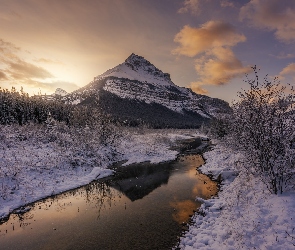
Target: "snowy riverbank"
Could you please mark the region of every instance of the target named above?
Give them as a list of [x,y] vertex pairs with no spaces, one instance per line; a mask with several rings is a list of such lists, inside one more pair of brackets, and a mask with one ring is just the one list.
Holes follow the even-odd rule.
[[275,250],[280,249],[295,249],[295,192],[289,192],[282,195],[275,195],[270,193],[260,179],[248,175],[238,166],[243,159],[242,155],[236,152],[232,152],[220,145],[216,145],[213,150],[204,154],[206,160],[206,164],[200,168],[203,173],[211,174],[215,180],[220,176],[222,180],[221,189],[217,197],[205,201],[199,198],[203,203],[200,210],[201,214],[196,214],[193,219],[193,224],[189,227],[189,231],[181,239],[180,248],[185,250],[198,249],[224,249],[228,250],[245,249],[271,249]]
[[[176,159],[178,152],[169,148],[178,140],[192,138],[197,136],[196,131],[176,130],[153,130],[125,129],[113,145],[102,145],[95,142],[95,137],[90,133],[88,139],[78,145],[82,138],[74,139],[66,132],[43,133],[41,126],[39,130],[34,127],[2,126],[0,130],[0,218],[5,217],[16,208],[45,197],[84,185],[92,181],[112,174],[108,167],[116,161],[126,160],[126,165],[138,162],[150,161],[154,163]],[[211,174],[215,179],[222,178],[221,188],[218,197],[204,201],[200,211],[202,215],[196,214],[188,232],[181,238],[180,247],[187,250],[196,249],[294,249],[295,241],[295,191],[276,196],[270,193],[262,182],[258,179],[248,175],[238,167],[243,160],[242,155],[228,150],[221,145],[216,145],[213,150],[204,154],[207,163],[201,167],[201,171],[206,174]],[[54,134],[59,138],[51,138]]]
[[176,140],[192,138],[197,135],[192,131],[176,130],[151,130],[129,129],[124,130],[114,145],[103,145],[96,143],[93,134],[89,134],[89,138],[85,141],[85,131],[82,138],[73,139],[71,134],[65,132],[56,131],[44,133],[41,126],[38,130],[35,126],[20,127],[18,126],[2,126],[0,129],[1,134],[0,149],[0,218],[4,217],[17,208],[45,197],[78,187],[87,184],[91,181],[111,175],[113,172],[107,168],[114,162],[119,161],[126,160],[125,165],[138,162],[149,161],[153,163],[174,160],[179,152],[168,149],[174,144]]

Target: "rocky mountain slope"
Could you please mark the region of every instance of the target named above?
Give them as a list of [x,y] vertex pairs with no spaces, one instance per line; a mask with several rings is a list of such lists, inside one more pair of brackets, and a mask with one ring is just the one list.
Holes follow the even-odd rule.
[[[206,122],[219,113],[225,113],[230,112],[230,108],[227,102],[222,100],[194,93],[191,89],[177,86],[172,82],[168,73],[164,73],[144,58],[135,54],[131,54],[123,63],[94,78],[94,80],[84,87],[62,97],[62,99],[68,103],[83,105],[91,105],[98,106],[106,113],[116,120],[133,125],[137,125],[141,123],[149,124],[155,127],[198,127],[202,122]],[[63,91],[59,90],[60,94]]]

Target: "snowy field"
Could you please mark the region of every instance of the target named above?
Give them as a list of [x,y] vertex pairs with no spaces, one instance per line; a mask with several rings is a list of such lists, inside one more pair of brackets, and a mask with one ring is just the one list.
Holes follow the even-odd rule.
[[212,151],[205,153],[206,164],[200,168],[203,173],[212,175],[214,179],[222,179],[221,188],[218,197],[205,201],[199,198],[196,199],[204,202],[201,207],[200,214],[196,214],[193,219],[193,225],[190,226],[189,230],[181,239],[180,248],[185,250],[198,249],[224,249],[228,250],[245,249],[252,249],[283,250],[295,249],[295,192],[289,192],[282,195],[275,195],[270,193],[260,179],[248,175],[238,166],[245,161],[240,153],[230,151],[222,146],[217,144]]
[[172,160],[176,158],[178,152],[168,149],[174,144],[176,140],[190,138],[197,135],[192,131],[188,131],[189,135],[183,130],[163,130],[123,129],[119,137],[111,144],[101,144],[92,132],[83,131],[83,136],[79,136],[79,131],[72,133],[64,131],[60,127],[58,131],[44,131],[44,126],[36,127],[36,125],[21,126],[0,126],[0,219],[6,216],[15,209],[42,198],[81,186],[89,183],[94,180],[108,176],[114,173],[108,168],[112,163],[125,160],[127,165],[132,163],[148,161],[155,163]]

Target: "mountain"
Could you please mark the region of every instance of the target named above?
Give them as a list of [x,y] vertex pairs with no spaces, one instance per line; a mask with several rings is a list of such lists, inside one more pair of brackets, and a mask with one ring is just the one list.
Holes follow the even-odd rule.
[[170,74],[163,72],[144,58],[135,54],[131,54],[123,63],[94,78],[94,80],[84,87],[62,97],[65,102],[80,105],[88,105],[97,106],[104,112],[117,121],[131,125],[137,125],[142,123],[151,125],[153,127],[175,127],[179,128],[192,127],[199,127],[203,122],[207,122],[213,117],[220,113],[227,113],[231,110],[227,102],[222,100],[194,93],[191,89],[177,86],[171,81]]

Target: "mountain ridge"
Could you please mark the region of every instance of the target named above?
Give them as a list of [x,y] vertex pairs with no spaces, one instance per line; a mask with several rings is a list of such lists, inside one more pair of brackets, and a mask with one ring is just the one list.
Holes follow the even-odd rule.
[[[197,94],[188,88],[178,86],[171,81],[170,74],[163,72],[143,57],[132,53],[124,62],[93,78],[95,79],[85,86],[73,92],[62,97],[65,102],[78,105],[97,105],[111,116],[116,115],[116,120],[144,120],[146,123],[152,116],[142,118],[139,114],[132,106],[143,109],[149,110],[148,114],[154,112],[156,118],[158,114],[157,123],[165,124],[165,121],[160,121],[160,115],[169,121],[169,115],[174,118],[172,120],[178,124],[179,123],[175,118],[185,120],[183,127],[187,127],[185,124],[189,124],[188,127],[196,125],[197,126],[211,119],[221,113],[225,113],[230,112],[230,108],[227,102],[219,99]],[[128,114],[122,110],[122,113],[126,113],[124,117],[120,117],[116,109],[121,109],[118,105],[113,102],[115,99],[117,103],[121,103],[130,114]],[[166,122],[170,126],[174,127],[170,122]],[[112,102],[113,108],[109,107]],[[144,116],[144,112],[140,115]]]

